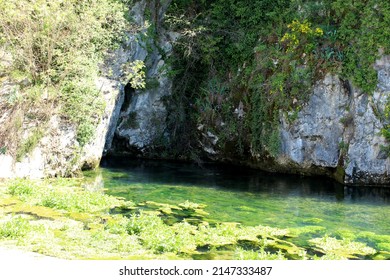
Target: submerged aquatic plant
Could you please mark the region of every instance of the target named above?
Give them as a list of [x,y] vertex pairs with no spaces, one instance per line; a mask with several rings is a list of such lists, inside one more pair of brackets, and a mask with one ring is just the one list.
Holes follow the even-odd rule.
[[347,239],[340,240],[333,237],[325,236],[326,237],[311,239],[309,242],[313,244],[318,251],[324,254],[345,259],[354,259],[360,256],[372,255],[376,253],[376,250],[370,247],[365,244],[358,242],[354,242]]
[[[206,205],[188,201],[174,205],[149,201],[137,204],[105,194],[98,190],[91,191],[84,187],[80,179],[59,179],[57,180],[14,180],[6,183],[7,187],[0,187],[0,240],[15,240],[18,245],[44,254],[72,259],[190,259],[194,258],[219,259],[334,259],[373,258],[379,244],[383,250],[380,255],[381,260],[388,258],[386,244],[388,236],[380,236],[373,233],[362,233],[353,240],[341,239],[326,236],[316,238],[312,236],[323,236],[326,228],[319,226],[308,226],[298,229],[282,229],[266,226],[247,226],[237,223],[224,223],[212,221],[204,210]],[[306,242],[297,243],[297,237],[306,239]],[[368,245],[371,241],[376,244],[375,250]]]
[[39,181],[29,180],[22,180],[13,180],[9,182],[8,191],[9,194],[19,197],[23,201],[28,201],[32,204],[56,209],[79,212],[93,212],[105,210],[121,205],[123,203],[117,198],[106,195],[102,192],[94,191],[87,191],[81,187],[81,181],[78,179],[70,179],[44,180]]
[[0,223],[0,239],[3,238],[13,239],[22,237],[26,235],[30,229],[29,221],[26,219],[19,216],[20,217],[17,216],[13,217],[7,221]]
[[257,251],[251,250],[249,251],[242,248],[237,248],[235,252],[235,258],[239,260],[287,260],[287,259],[280,250],[276,253],[274,253],[266,252],[263,248],[259,248],[261,249]]

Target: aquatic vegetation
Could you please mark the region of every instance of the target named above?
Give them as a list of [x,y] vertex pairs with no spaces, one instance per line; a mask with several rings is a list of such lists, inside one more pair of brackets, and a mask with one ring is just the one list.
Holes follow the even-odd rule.
[[229,245],[234,245],[237,243],[236,232],[236,228],[235,224],[222,223],[215,226],[217,227],[213,227],[206,225],[200,225],[197,234],[197,242],[200,247],[206,246],[211,247],[221,247]]
[[179,205],[182,209],[191,210],[201,209],[206,207],[206,205],[202,204],[194,203],[187,200],[187,201],[183,202],[185,203],[180,203]]
[[11,207],[6,207],[6,211],[10,212],[17,214],[25,214],[33,216],[40,219],[56,219],[61,218],[63,214],[59,212],[54,209],[47,207],[32,205],[20,204],[16,204],[18,205],[14,205]]
[[267,252],[262,248],[258,251],[252,251],[254,250],[248,251],[241,248],[237,248],[235,252],[235,258],[239,260],[287,260],[287,259],[279,250],[279,252],[275,254],[273,253]]
[[210,214],[203,209],[208,206],[202,204],[198,204],[187,201],[178,205],[167,204],[165,203],[160,203],[152,201],[148,201],[135,204],[133,206],[124,208],[122,205],[114,209],[113,212],[118,213],[131,215],[138,214],[142,211],[142,213],[151,215],[152,214],[162,217],[165,223],[169,224],[173,224],[179,222],[185,222],[191,224],[199,224],[207,221],[206,217]]
[[340,240],[332,237],[325,236],[321,238],[316,238],[309,241],[316,246],[314,247],[320,252],[324,253],[324,254],[342,258],[347,259],[351,259],[358,258],[357,255],[361,256],[372,255],[376,253],[376,250],[362,243],[358,242],[354,242],[347,239]]
[[194,251],[196,248],[195,239],[193,234],[194,227],[186,223],[178,223],[173,226],[166,225],[161,218],[154,214],[150,214],[142,212],[138,215],[133,215],[129,220],[127,226],[127,230],[130,235],[137,235],[144,246],[154,252],[160,253],[163,252],[187,252]]
[[311,225],[298,228],[284,229],[262,225],[250,226],[235,222],[219,222],[204,210],[207,206],[203,203],[194,203],[187,200],[176,205],[151,201],[135,203],[108,195],[96,189],[85,188],[81,179],[61,179],[57,180],[11,180],[0,186],[0,244],[11,241],[30,250],[44,254],[69,259],[238,259],[243,260],[252,259],[256,260],[311,259],[354,259],[358,258],[381,259],[390,259],[388,247],[390,237],[369,232],[362,232],[354,236],[348,231],[339,230],[338,236],[350,236],[350,239],[339,239],[324,235],[327,228],[317,225]]
[[360,232],[360,233],[356,235],[356,240],[359,241],[364,242],[369,244],[378,250],[383,251],[387,251],[387,255],[388,253],[390,256],[390,235],[379,235],[372,232]]
[[0,239],[3,238],[19,238],[25,236],[30,229],[29,222],[27,219],[20,217],[12,217],[10,220],[0,223]]
[[353,231],[345,229],[340,229],[336,231],[334,235],[335,235],[336,238],[342,239],[355,240],[357,236],[356,235]]
[[28,180],[16,180],[10,181],[8,189],[9,194],[16,196],[24,201],[28,200],[31,204],[50,208],[78,212],[93,212],[105,210],[121,205],[122,203],[120,199],[105,195],[103,192],[87,192],[80,186],[81,182],[79,179],[58,179],[57,181],[47,180],[38,181]]
[[323,222],[323,219],[317,218],[308,218],[310,219],[305,219],[304,218],[303,223],[308,224],[318,224]]
[[326,230],[326,228],[322,226],[303,226],[305,227],[295,228],[290,228],[289,231],[293,236],[297,236],[311,234],[324,233]]

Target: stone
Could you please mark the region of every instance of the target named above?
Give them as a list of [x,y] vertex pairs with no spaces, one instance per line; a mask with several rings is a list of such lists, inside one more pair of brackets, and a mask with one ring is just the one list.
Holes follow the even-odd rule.
[[374,67],[378,72],[378,83],[376,91],[370,96],[353,87],[343,87],[342,82],[337,76],[327,75],[323,80],[318,82],[308,103],[299,113],[297,119],[291,124],[287,122],[286,118],[282,117],[280,130],[281,142],[281,154],[276,160],[281,167],[294,166],[298,171],[316,174],[316,167],[328,168],[329,173],[336,172],[336,168],[341,168],[345,170],[344,178],[341,179],[342,183],[355,185],[360,184],[369,185],[386,184],[390,183],[389,171],[390,167],[390,160],[381,147],[389,145],[381,134],[381,129],[386,125],[379,114],[383,112],[385,104],[390,96],[390,60],[389,56],[384,56],[376,62]]
[[[129,88],[126,92],[126,101],[121,109],[113,142],[124,143],[124,145],[118,145],[118,148],[106,145],[108,152],[117,153],[127,152],[122,149],[133,151],[135,150],[141,153],[147,150],[153,149],[155,144],[159,139],[167,137],[166,132],[166,123],[167,111],[164,102],[164,98],[170,95],[172,90],[172,83],[171,79],[167,77],[167,67],[162,55],[161,51],[164,51],[164,57],[169,56],[172,50],[171,39],[171,34],[160,27],[157,34],[157,38],[151,38],[146,36],[147,30],[147,23],[146,19],[139,15],[145,14],[145,9],[152,9],[152,15],[156,24],[160,26],[167,8],[171,1],[160,1],[159,5],[151,3],[147,4],[146,1],[139,1],[133,8],[131,14],[135,16],[135,21],[140,27],[141,32],[129,37],[131,53],[129,55],[129,61],[140,60],[144,61],[147,68],[146,78],[147,84],[146,89],[135,89]],[[154,81],[152,85],[148,87],[148,81]],[[158,11],[153,11],[157,7]]]
[[[390,76],[390,56],[385,56],[375,62],[375,68],[378,72],[378,85],[373,95],[368,98],[368,105],[367,102],[367,95],[361,95],[358,89],[353,90],[352,106],[351,107],[355,116],[353,127],[354,133],[349,143],[349,147],[347,155],[347,161],[345,165],[345,183],[354,184],[386,184],[390,183],[389,170],[390,172],[390,159],[384,156],[382,147],[389,145],[379,131],[386,125],[383,121],[376,111],[383,112],[386,102],[390,96],[390,78],[382,78]],[[359,112],[359,107],[366,107],[364,114]]]
[[289,157],[293,163],[306,166],[337,167],[339,156],[339,144],[342,140],[343,130],[342,118],[346,116],[347,112],[346,108],[349,102],[348,95],[343,88],[340,79],[335,76],[327,75],[323,81],[318,82],[308,103],[299,113],[297,119],[290,125],[283,117],[281,121],[281,155],[284,159]]
[[106,106],[102,117],[97,126],[94,139],[83,148],[81,159],[82,165],[84,169],[92,169],[97,168],[104,152],[111,144],[113,137],[114,126],[115,126],[119,117],[120,106],[123,104],[123,85],[117,80],[104,77],[99,77],[96,81],[96,85],[100,90],[103,95]]
[[[110,53],[101,67],[101,71],[102,75],[96,79],[95,84],[105,102],[105,110],[98,120],[95,132],[95,137],[82,148],[77,141],[76,129],[75,126],[64,120],[58,115],[54,114],[50,119],[45,127],[45,132],[44,136],[33,150],[18,161],[14,156],[8,154],[0,155],[0,178],[12,178],[19,177],[38,178],[60,176],[69,176],[78,172],[83,168],[94,168],[99,165],[105,146],[109,149],[119,116],[120,109],[124,100],[124,86],[120,81],[123,74],[121,70],[121,66],[128,61],[129,54],[131,46],[126,44],[132,42],[129,34],[130,39],[117,49]],[[27,121],[23,125],[24,132],[19,141],[23,141],[34,130],[36,125]],[[0,95],[9,95],[9,92],[18,85],[11,84],[9,81],[4,81],[0,87]],[[0,119],[0,125],[4,125],[2,119]]]

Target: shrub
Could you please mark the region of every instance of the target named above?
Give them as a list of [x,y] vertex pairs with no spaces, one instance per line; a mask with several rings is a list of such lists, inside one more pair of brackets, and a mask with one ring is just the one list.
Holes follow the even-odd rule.
[[[55,184],[51,184],[50,181],[37,181],[21,179],[8,182],[8,191],[9,193],[25,200],[29,200],[32,205],[43,206],[63,210],[77,212],[92,212],[105,211],[121,204],[121,203],[118,199],[99,192],[88,191],[82,188],[78,187],[79,184],[76,179],[64,179],[55,181]],[[37,182],[41,182],[38,186]]]
[[125,84],[130,83],[131,87],[135,89],[141,89],[145,88],[146,84],[145,79],[145,65],[143,61],[139,60],[134,60],[136,61],[129,62],[123,65],[122,66],[122,70],[124,74],[123,84],[124,83]]
[[112,41],[121,34],[125,26],[124,14],[124,6],[116,0],[92,1],[74,1],[68,0],[58,1],[40,0],[34,1],[20,0],[0,1],[1,18],[0,23],[0,32],[6,39],[6,43],[11,44],[9,50],[13,55],[15,62],[15,67],[31,75],[34,82],[56,83],[66,78],[84,72],[83,64],[91,59],[96,59],[96,56],[101,56],[108,47],[112,46]]

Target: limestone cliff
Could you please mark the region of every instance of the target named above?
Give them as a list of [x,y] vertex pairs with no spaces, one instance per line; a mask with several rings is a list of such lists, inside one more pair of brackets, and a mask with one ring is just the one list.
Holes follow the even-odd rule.
[[172,86],[172,81],[167,76],[168,67],[165,62],[165,58],[169,55],[172,49],[171,40],[172,42],[171,34],[162,28],[162,23],[165,12],[171,1],[143,1],[136,2],[131,13],[137,25],[141,27],[140,32],[133,34],[129,37],[130,52],[128,54],[128,59],[132,61],[136,60],[140,60],[144,61],[147,69],[146,76],[146,89],[133,89],[129,84],[125,89],[125,94],[124,101],[121,106],[118,122],[116,126],[111,133],[112,140],[108,139],[105,150],[109,153],[130,154],[141,154],[148,150],[153,149],[157,142],[167,137],[166,133],[166,108],[163,99],[170,95]]
[[[96,125],[93,139],[84,145],[78,142],[76,126],[62,117],[58,109],[45,97],[38,103],[20,108],[11,98],[17,98],[20,86],[29,80],[15,81],[6,76],[2,76],[0,80],[0,103],[3,114],[1,119],[0,144],[0,178],[21,177],[38,178],[56,176],[69,176],[83,169],[94,168],[98,165],[103,154],[110,152],[117,153],[142,152],[146,149],[151,149],[156,140],[166,136],[165,125],[166,111],[163,101],[164,96],[170,95],[172,82],[166,75],[167,67],[163,59],[170,53],[172,48],[168,32],[163,29],[161,24],[166,10],[171,1],[149,1],[143,0],[135,3],[129,11],[133,26],[131,30],[125,35],[124,42],[115,50],[107,54],[105,61],[100,70],[101,74],[95,81],[95,86],[104,102],[104,112],[96,115]],[[126,78],[125,65],[136,60],[143,61],[146,66],[146,89],[132,89]],[[2,67],[13,65],[12,56],[0,50]],[[45,121],[36,121],[29,118],[29,113],[39,110],[45,113]],[[17,155],[17,150],[21,145],[15,143],[26,143],[31,149]],[[13,124],[13,118],[19,119],[17,124]],[[7,128],[17,127],[18,131]]]
[[389,57],[385,56],[376,62],[375,67],[378,72],[378,83],[376,91],[371,96],[363,93],[359,89],[355,88],[345,81],[341,81],[337,76],[327,75],[324,80],[318,82],[308,103],[299,113],[297,120],[289,124],[282,117],[281,124],[281,138],[282,148],[281,155],[276,161],[283,166],[289,166],[309,172],[318,168],[328,168],[327,173],[333,173],[339,181],[349,184],[386,184],[390,182],[389,172],[390,168],[390,161],[382,147],[388,145],[379,131],[386,125],[382,117],[384,107],[390,93],[389,81],[390,71]]
[[[0,119],[0,178],[26,177],[33,178],[60,176],[71,176],[83,169],[93,168],[99,165],[107,139],[112,139],[112,133],[109,133],[116,124],[119,116],[120,107],[123,102],[124,94],[123,72],[121,66],[130,60],[131,40],[129,39],[117,49],[108,54],[105,61],[100,68],[100,76],[95,79],[94,83],[98,94],[99,100],[103,105],[103,111],[94,114],[96,127],[94,127],[93,138],[86,143],[81,143],[77,136],[77,129],[75,124],[65,117],[62,110],[67,110],[59,106],[57,101],[48,96],[48,89],[44,89],[38,93],[40,97],[32,101],[24,102],[21,88],[31,83],[27,78],[20,80],[0,71],[0,111],[3,115]],[[5,69],[14,63],[11,55],[0,48],[0,69]],[[131,38],[131,34],[127,34],[127,38]],[[83,102],[82,97],[78,102]]]
[[[77,141],[75,127],[63,120],[54,112],[50,115],[43,136],[32,151],[18,159],[14,155],[0,149],[0,177],[32,177],[67,176],[83,168],[92,168],[98,165],[103,154],[122,154],[147,157],[151,152],[157,154],[160,143],[169,143],[171,132],[167,123],[168,108],[175,111],[175,105],[169,104],[173,83],[168,73],[171,66],[166,62],[173,50],[172,44],[178,35],[165,29],[163,22],[165,13],[171,0],[153,1],[142,0],[135,3],[130,14],[138,31],[126,34],[126,39],[120,48],[110,53],[101,69],[102,74],[96,81],[96,85],[105,101],[104,113],[99,118],[94,139],[82,147]],[[216,161],[228,161],[270,171],[330,176],[345,184],[389,184],[390,160],[387,153],[382,148],[388,144],[380,132],[387,124],[383,115],[390,92],[390,56],[384,56],[373,65],[378,74],[378,84],[373,94],[364,93],[349,82],[329,73],[321,80],[316,82],[309,97],[293,120],[287,117],[285,112],[280,112],[279,129],[280,151],[275,156],[257,154],[246,140],[244,149],[247,153],[239,158],[235,157],[234,151],[227,153],[227,145],[233,151],[236,147],[202,124],[192,128],[195,146],[209,159]],[[144,61],[146,67],[146,89],[135,89],[129,84],[123,81],[123,65],[136,60]],[[238,108],[230,108],[232,115],[240,120],[239,124],[243,124],[248,113],[241,100],[237,99]],[[0,76],[0,96],[10,96],[16,85]],[[21,125],[24,131],[23,135],[14,141],[24,141],[35,127],[27,118]],[[12,112],[8,108],[0,119],[0,126],[6,127]],[[220,118],[215,117],[221,127],[226,124]],[[218,106],[224,101],[221,96]],[[182,103],[181,107],[191,105]],[[246,134],[241,136],[250,137]]]
[[[119,81],[119,73],[115,76],[101,76],[95,81],[96,85],[104,99],[105,103],[105,108],[103,113],[97,122],[98,124],[92,141],[81,147],[77,140],[75,127],[71,125],[54,112],[52,116],[47,116],[48,121],[44,128],[42,137],[31,151],[19,158],[12,154],[5,152],[0,155],[0,178],[24,177],[35,178],[58,176],[68,176],[77,172],[83,168],[91,168],[95,167],[99,164],[106,141],[106,136],[110,123],[115,123],[115,117],[116,105],[121,98],[124,86]],[[36,123],[31,121],[27,118],[21,118],[22,122],[21,125],[24,132],[19,140],[17,134],[13,135],[15,140],[21,142],[25,141],[37,127]],[[6,112],[4,117],[0,120],[0,125],[4,127],[12,121],[6,117],[13,109],[11,108]],[[2,95],[5,96],[9,94],[8,89],[13,90],[12,87],[4,87],[4,81]],[[34,110],[34,108],[30,108],[22,114],[28,114],[30,110]]]
[[[384,56],[374,64],[378,77],[377,87],[372,95],[365,93],[351,85],[350,81],[344,81],[335,75],[328,74],[314,86],[309,99],[299,111],[297,117],[289,122],[285,112],[280,112],[279,131],[280,151],[276,156],[258,154],[249,147],[250,152],[249,156],[236,158],[224,150],[226,144],[210,131],[201,131],[201,138],[202,148],[209,158],[218,161],[225,161],[232,162],[274,172],[293,173],[309,175],[322,175],[334,178],[343,183],[355,185],[385,185],[390,183],[390,160],[383,148],[390,145],[381,134],[381,130],[387,125],[384,110],[390,94],[390,56]],[[242,115],[246,115],[243,110]]]

